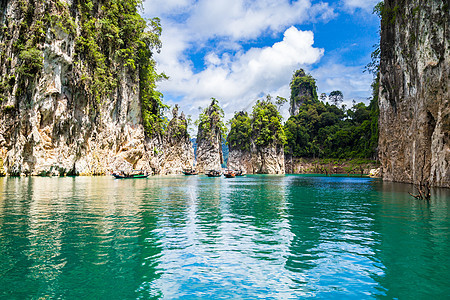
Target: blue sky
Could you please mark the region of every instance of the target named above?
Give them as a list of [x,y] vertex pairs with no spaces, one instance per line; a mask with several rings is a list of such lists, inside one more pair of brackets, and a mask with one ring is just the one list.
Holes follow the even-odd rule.
[[[353,100],[366,102],[371,93],[370,86],[373,75],[363,72],[365,66],[370,60],[370,54],[378,38],[379,20],[371,11],[378,0],[337,0],[331,1],[295,0],[145,0],[144,5],[144,17],[160,17],[163,29],[161,38],[163,45],[161,53],[155,56],[158,71],[167,74],[171,79],[159,83],[158,88],[164,95],[164,103],[171,105],[178,103],[183,111],[194,119],[198,117],[200,107],[207,107],[212,96],[218,99],[226,114],[226,119],[230,119],[235,111],[244,110],[249,111],[256,100],[267,94],[289,98],[289,83],[295,70],[303,68],[317,79],[318,93],[342,90],[345,101],[349,106]],[[288,104],[281,109],[284,118],[288,118]]]

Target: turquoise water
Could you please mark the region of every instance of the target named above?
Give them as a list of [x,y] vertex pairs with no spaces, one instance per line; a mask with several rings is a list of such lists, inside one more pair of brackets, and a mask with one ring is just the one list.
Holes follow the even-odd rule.
[[306,298],[339,299],[429,299],[450,299],[450,191],[442,189],[434,190],[431,203],[415,200],[406,192],[413,190],[410,185],[386,183],[368,178],[293,176],[250,176],[231,179],[196,176],[117,180],[106,177],[50,178],[0,178],[0,299],[297,299]]

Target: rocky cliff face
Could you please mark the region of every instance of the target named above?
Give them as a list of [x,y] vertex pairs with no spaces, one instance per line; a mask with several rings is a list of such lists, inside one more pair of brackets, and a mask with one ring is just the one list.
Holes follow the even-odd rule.
[[178,117],[178,106],[175,106],[172,111],[173,116],[171,121],[169,123],[166,131],[164,135],[164,147],[163,145],[164,153],[161,163],[160,173],[161,175],[176,174],[182,174],[183,169],[189,169],[193,168],[194,160],[194,150],[187,130],[188,124],[183,112]]
[[416,1],[385,0],[382,11],[380,77],[379,106],[380,110],[379,129],[379,155],[382,166],[382,175],[385,180],[414,183],[424,180],[436,186],[450,187],[450,137],[449,72],[450,34],[449,5],[447,1],[434,0],[430,1]]
[[294,116],[298,114],[300,106],[305,102],[316,101],[318,100],[317,89],[314,78],[310,75],[305,73],[304,69],[298,69],[294,74],[292,79],[290,83],[291,92],[290,99],[290,106],[289,111],[291,116]]
[[142,124],[142,87],[140,79],[142,69],[133,58],[117,58],[118,53],[123,49],[123,45],[115,45],[116,40],[110,40],[102,34],[101,40],[92,41],[87,33],[95,34],[96,30],[114,30],[113,26],[102,28],[108,9],[101,10],[100,1],[93,1],[91,6],[70,0],[61,1],[51,0],[41,1],[23,0],[19,1],[1,1],[0,22],[1,26],[0,45],[0,99],[0,158],[7,173],[11,175],[26,174],[30,175],[49,174],[101,175],[117,169],[143,169],[158,174],[163,157],[161,134],[147,135]]
[[198,127],[197,142],[197,157],[196,170],[200,172],[204,172],[208,170],[220,170],[223,162],[222,147],[222,131],[223,123],[222,125],[223,112],[219,107],[216,100],[214,98],[210,106],[206,108],[200,116],[200,122]]
[[257,149],[255,148],[251,151],[245,151],[237,149],[235,150],[230,150],[228,159],[227,168],[235,170],[242,170],[248,174],[285,174],[284,157],[284,152],[282,147],[273,147],[266,147]]
[[285,174],[284,153],[284,149],[282,145],[271,145],[273,146],[257,148],[252,156],[253,173],[258,174]]
[[241,170],[248,174],[253,174],[253,161],[252,154],[250,151],[246,150],[236,149],[231,149],[230,147],[229,154],[227,164],[227,168],[233,170]]
[[231,129],[227,139],[229,147],[229,154],[227,166],[229,169],[242,170],[249,174],[285,174],[284,148],[280,136],[281,129],[280,117],[274,105],[268,100],[266,101],[258,101],[253,109],[253,113],[251,117],[245,112],[237,112],[231,121]]

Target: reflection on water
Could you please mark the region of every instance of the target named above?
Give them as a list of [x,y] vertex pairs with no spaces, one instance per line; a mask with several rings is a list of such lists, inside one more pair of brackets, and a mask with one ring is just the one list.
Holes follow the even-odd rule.
[[183,177],[157,177],[135,180],[116,180],[104,177],[52,178],[0,178],[0,298],[13,299],[38,298],[91,299],[200,299],[256,299],[295,299],[304,297],[333,298],[403,298],[448,297],[450,277],[450,195],[448,190],[435,189],[431,203],[416,200],[408,195],[409,185],[387,183],[365,178],[293,176],[250,176],[232,179],[187,176]]

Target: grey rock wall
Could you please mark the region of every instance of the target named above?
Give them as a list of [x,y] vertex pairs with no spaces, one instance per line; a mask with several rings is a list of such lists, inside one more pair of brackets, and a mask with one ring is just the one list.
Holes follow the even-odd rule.
[[[3,171],[10,175],[105,175],[115,170],[143,169],[153,174],[178,172],[181,167],[191,163],[192,157],[190,143],[181,141],[174,147],[166,148],[164,136],[147,137],[142,124],[141,107],[139,96],[139,75],[128,68],[115,65],[119,70],[119,84],[111,94],[97,101],[88,98],[82,89],[82,76],[74,70],[75,41],[79,31],[78,26],[75,34],[69,33],[57,26],[45,28],[45,42],[35,46],[42,51],[43,67],[39,72],[19,84],[19,55],[13,46],[20,37],[20,26],[26,16],[20,13],[19,6],[28,3],[21,1],[1,1],[0,24],[2,29],[0,37],[0,51],[2,62],[0,66],[0,82],[9,84],[7,89],[2,84],[0,107],[0,159]],[[46,11],[48,1],[35,1],[34,18],[57,12]],[[32,19],[30,27],[37,26],[39,19]],[[62,1],[69,3],[61,9],[70,10],[71,1]],[[183,162],[175,162],[177,154]],[[27,90],[18,92],[24,85]],[[75,15],[75,26],[79,25]],[[175,154],[166,149],[175,150]],[[89,64],[83,60],[82,64]],[[10,79],[13,74],[15,80]]]
[[431,0],[427,1],[416,1],[385,0],[385,14],[382,21],[381,32],[381,47],[379,104],[380,112],[379,127],[380,131],[379,144],[379,155],[382,166],[382,175],[385,180],[412,183],[417,183],[422,180],[429,181],[433,186],[450,187],[450,148],[449,61],[450,22],[448,1]]

